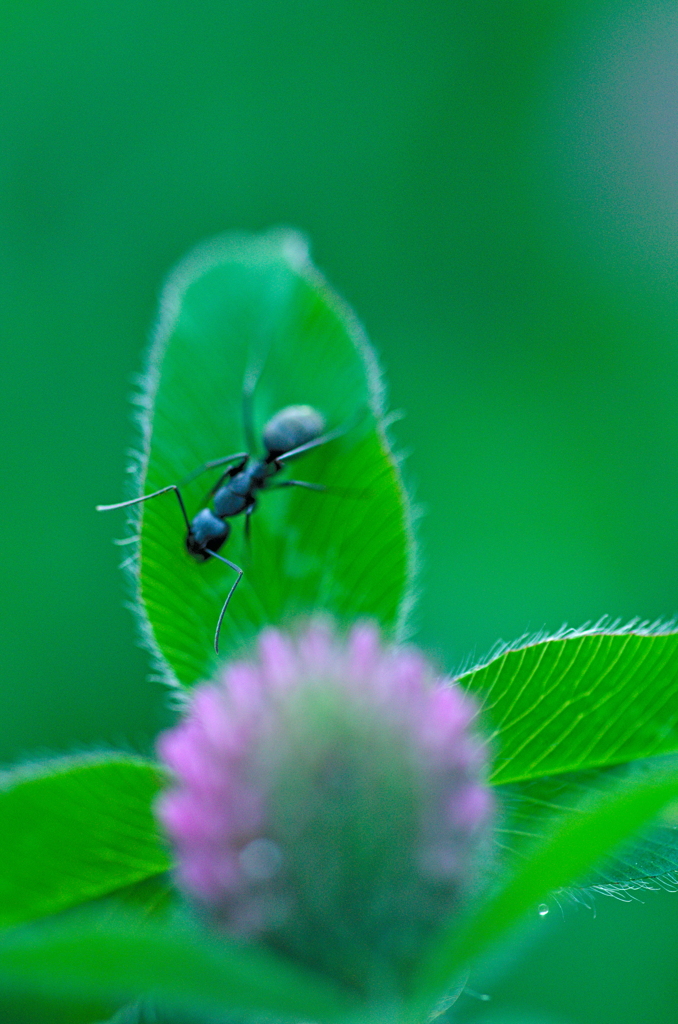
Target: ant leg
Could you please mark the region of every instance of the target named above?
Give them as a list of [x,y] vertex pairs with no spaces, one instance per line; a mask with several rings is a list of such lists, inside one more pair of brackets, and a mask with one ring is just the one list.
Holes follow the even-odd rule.
[[246,444],[250,452],[254,452],[257,448],[254,430],[253,419],[253,395],[255,386],[258,379],[258,373],[251,374],[245,379],[243,387],[242,410],[243,428]]
[[251,544],[251,517],[257,504],[254,502],[245,509],[245,523],[244,532],[247,543]]
[[269,338],[264,350],[252,355],[248,361],[243,380],[242,405],[242,416],[244,436],[250,453],[256,452],[258,446],[254,428],[253,400],[255,391],[271,351],[272,342]]
[[275,489],[287,487],[296,486],[320,492],[325,492],[330,489],[325,485],[298,480],[293,479],[279,482],[271,485],[268,489]]
[[289,459],[317,447],[321,446],[346,434],[354,426],[355,416],[352,421],[307,442],[295,448],[276,456],[275,463],[284,463]]
[[282,488],[290,486],[297,486],[335,496],[361,498],[366,496],[371,492],[314,483],[298,480],[288,480],[268,485],[267,490]]
[[[237,468],[236,472],[243,468],[249,457],[247,453],[243,452],[207,462],[197,469],[181,480],[180,485],[185,486],[204,473],[210,470],[226,464],[230,462],[236,462],[240,461],[243,464]],[[217,489],[221,484],[228,474],[228,470],[221,477],[215,489]]]
[[222,474],[208,492],[203,503],[206,504],[208,500],[214,496],[221,487],[225,480],[234,478],[239,472],[245,468],[249,459],[249,455],[245,455],[241,462],[227,470]]
[[243,575],[243,570],[223,556],[213,551],[209,551],[210,555],[222,561],[239,574],[231,587],[226,598],[221,610],[216,628],[214,642],[215,650],[218,654],[219,648],[219,637],[222,624],[227,607],[235,590]]
[[96,511],[105,511],[132,506],[133,505],[159,496],[172,490],[176,495],[186,526],[188,532],[190,532],[190,524],[181,494],[177,485],[170,485],[150,494],[141,496],[137,498],[111,505],[100,505],[96,506]]
[[195,479],[203,473],[224,464],[235,460],[239,460],[236,465],[232,466],[223,473],[222,473],[203,498],[202,504],[206,506],[220,488],[226,479],[231,478],[241,471],[246,465],[250,456],[246,453],[237,453],[237,455],[225,457],[220,459],[210,461],[195,471],[182,481],[182,485]]

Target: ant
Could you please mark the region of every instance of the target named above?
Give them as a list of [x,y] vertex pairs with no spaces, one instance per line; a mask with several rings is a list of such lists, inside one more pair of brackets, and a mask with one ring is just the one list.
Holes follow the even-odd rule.
[[[307,405],[292,405],[282,409],[265,423],[262,440],[266,453],[262,458],[255,458],[245,451],[207,462],[183,481],[185,485],[206,471],[230,464],[210,490],[206,500],[211,499],[213,508],[204,507],[189,520],[179,486],[173,484],[147,495],[111,505],[98,505],[97,512],[127,507],[159,496],[170,491],[175,492],[186,526],[186,549],[198,561],[203,562],[211,557],[219,559],[236,572],[237,576],[226,597],[217,622],[214,645],[218,653],[220,630],[226,610],[243,573],[241,568],[218,552],[229,536],[231,529],[228,518],[245,513],[245,537],[250,537],[250,520],[257,504],[257,493],[267,488],[301,487],[317,491],[327,491],[325,486],[292,478],[269,485],[269,480],[283,469],[287,461],[343,435],[345,427],[324,434],[325,421],[317,410]],[[245,414],[245,431],[248,444],[254,448],[251,421]]]

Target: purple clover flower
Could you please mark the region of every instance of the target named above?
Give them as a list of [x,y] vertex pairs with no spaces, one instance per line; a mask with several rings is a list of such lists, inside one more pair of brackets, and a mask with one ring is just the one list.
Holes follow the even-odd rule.
[[464,692],[447,679],[439,678],[417,650],[384,645],[373,625],[358,624],[344,641],[324,622],[315,622],[293,637],[269,628],[260,635],[255,660],[230,663],[216,682],[196,687],[184,720],[159,738],[159,753],[174,775],[176,784],[162,795],[156,811],[177,853],[177,884],[213,924],[237,935],[254,937],[365,991],[397,991],[431,931],[463,905],[476,879],[480,848],[487,836],[493,801],[485,784],[486,750],[471,728],[477,708]]

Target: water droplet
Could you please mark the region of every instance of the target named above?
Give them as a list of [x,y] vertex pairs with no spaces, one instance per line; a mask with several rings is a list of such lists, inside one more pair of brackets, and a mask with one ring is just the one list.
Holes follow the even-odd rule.
[[491,1001],[492,997],[488,994],[476,992],[476,991],[467,987],[464,990],[464,994],[478,1000],[483,1002],[487,1002]]
[[539,916],[543,917],[549,914],[549,907],[543,903],[538,906],[538,912]]

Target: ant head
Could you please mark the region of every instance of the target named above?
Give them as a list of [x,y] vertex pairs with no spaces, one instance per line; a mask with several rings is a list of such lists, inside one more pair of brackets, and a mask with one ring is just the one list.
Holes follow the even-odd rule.
[[197,559],[201,561],[207,560],[210,556],[210,552],[218,551],[226,540],[230,532],[230,525],[225,521],[219,518],[209,508],[204,508],[195,515],[191,522],[186,541],[187,550]]
[[274,457],[293,450],[321,436],[325,427],[325,421],[321,414],[311,406],[305,405],[296,405],[283,408],[268,421],[264,428],[263,435],[263,443],[269,455]]

